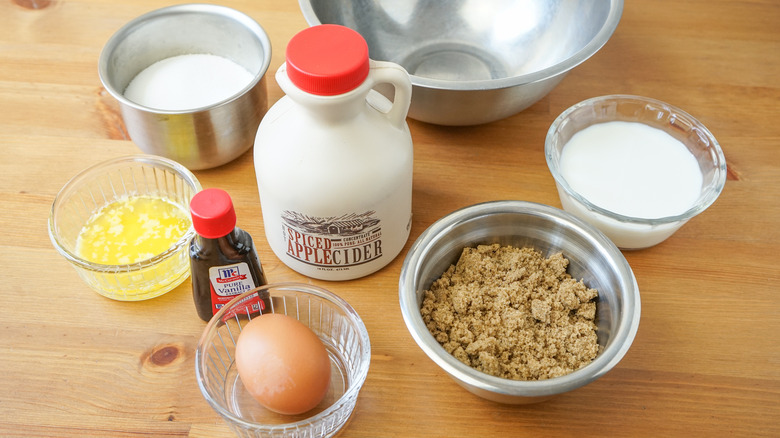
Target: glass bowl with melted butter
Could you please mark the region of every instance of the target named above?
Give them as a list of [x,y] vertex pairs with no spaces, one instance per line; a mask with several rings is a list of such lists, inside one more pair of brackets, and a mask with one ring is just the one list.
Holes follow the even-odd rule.
[[175,288],[189,276],[188,244],[194,234],[188,210],[190,200],[201,188],[199,181],[187,168],[171,160],[151,155],[134,155],[114,159],[89,167],[69,180],[54,199],[49,218],[49,234],[53,244],[60,254],[73,265],[79,275],[90,287],[103,296],[122,301],[137,301],[157,297]]

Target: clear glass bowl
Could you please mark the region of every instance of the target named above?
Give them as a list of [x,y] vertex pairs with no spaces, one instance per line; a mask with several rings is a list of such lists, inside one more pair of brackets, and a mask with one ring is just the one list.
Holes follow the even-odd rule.
[[[262,286],[237,296],[216,313],[206,327],[197,346],[195,364],[197,382],[205,399],[239,437],[329,437],[335,435],[345,424],[353,412],[359,392],[366,378],[370,362],[370,342],[366,328],[358,314],[347,302],[329,291],[312,285],[293,283],[280,283]],[[270,312],[292,316],[310,328],[321,340],[327,349],[331,364],[331,383],[324,400],[311,411],[298,415],[281,415],[266,409],[253,399],[241,382],[234,361],[235,346],[242,329],[252,318],[262,316],[256,304],[259,299],[271,300]]]
[[146,260],[126,265],[108,265],[93,263],[77,256],[76,245],[79,234],[91,215],[102,207],[124,197],[138,195],[156,196],[169,200],[188,212],[190,199],[201,189],[200,183],[192,173],[180,164],[164,158],[150,155],[134,155],[109,160],[90,167],[75,176],[60,190],[53,203],[48,222],[48,229],[51,240],[57,251],[72,264],[82,279],[99,294],[116,300],[135,301],[157,297],[173,289],[184,281],[190,274],[188,248],[189,242],[194,235],[192,226],[167,250]]
[[[556,184],[563,209],[588,222],[604,233],[621,249],[638,249],[650,247],[667,239],[689,220],[709,207],[717,198],[725,186],[727,167],[722,149],[712,134],[704,125],[687,113],[669,104],[650,98],[626,95],[609,95],[589,99],[576,104],[564,111],[552,124],[548,131],[545,142],[545,152],[547,164]],[[703,179],[699,196],[690,209],[678,215],[652,219],[632,217],[613,212],[594,204],[571,187],[560,172],[559,165],[562,150],[574,134],[592,125],[612,121],[638,122],[663,131],[683,143],[697,160]]]

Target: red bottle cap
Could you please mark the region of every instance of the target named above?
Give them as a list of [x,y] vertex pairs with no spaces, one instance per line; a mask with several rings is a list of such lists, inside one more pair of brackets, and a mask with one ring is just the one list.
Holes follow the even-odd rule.
[[336,95],[345,93],[354,89],[364,82],[369,72],[368,46],[365,40],[358,32],[341,25],[324,24],[308,28],[295,35],[288,44],[286,51],[287,74],[294,85],[306,92],[318,95]]
[[210,188],[198,192],[192,199],[190,203],[190,211],[192,219],[192,223],[196,233],[206,238],[217,238],[222,237],[230,233],[236,227],[236,216],[231,198],[227,192],[221,189],[215,188]]

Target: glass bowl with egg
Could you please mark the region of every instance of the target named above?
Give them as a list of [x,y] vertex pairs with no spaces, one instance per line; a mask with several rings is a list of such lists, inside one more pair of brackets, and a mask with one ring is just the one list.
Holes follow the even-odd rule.
[[[328,290],[313,285],[298,283],[275,283],[256,288],[237,296],[217,312],[206,326],[196,349],[195,366],[197,383],[206,401],[221,416],[236,435],[246,437],[327,437],[336,435],[350,419],[369,369],[371,349],[367,329],[357,312],[343,299]],[[319,362],[322,352],[326,355],[325,363],[330,367],[324,374],[319,367],[310,368],[311,363]]]
[[137,301],[157,297],[175,288],[189,276],[188,244],[194,234],[189,215],[189,201],[202,188],[195,176],[183,166],[166,158],[149,155],[133,155],[113,159],[91,166],[70,179],[58,193],[52,205],[48,221],[48,231],[54,247],[76,270],[79,275],[90,287],[103,296],[120,301]]
[[667,239],[688,221],[708,208],[717,198],[725,186],[727,167],[723,151],[712,133],[699,121],[679,108],[651,98],[627,95],[609,95],[589,99],[573,105],[556,118],[549,129],[545,141],[546,161],[556,184],[563,209],[594,225],[603,232],[621,249],[640,249],[653,246]]

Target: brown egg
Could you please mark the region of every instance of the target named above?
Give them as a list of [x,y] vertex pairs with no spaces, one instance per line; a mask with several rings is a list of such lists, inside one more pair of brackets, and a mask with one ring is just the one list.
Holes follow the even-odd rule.
[[322,342],[312,330],[294,318],[281,314],[268,314],[254,319],[247,324],[240,333],[236,347],[236,364],[240,378],[249,393],[265,408],[283,414],[292,415],[306,412],[318,405],[326,395],[330,381],[331,365],[326,348]]

